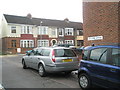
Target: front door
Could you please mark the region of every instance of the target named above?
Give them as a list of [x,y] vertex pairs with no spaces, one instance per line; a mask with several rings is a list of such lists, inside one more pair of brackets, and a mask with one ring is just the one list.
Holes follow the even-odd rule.
[[52,42],[52,45],[55,45],[56,43],[56,41],[54,39]]

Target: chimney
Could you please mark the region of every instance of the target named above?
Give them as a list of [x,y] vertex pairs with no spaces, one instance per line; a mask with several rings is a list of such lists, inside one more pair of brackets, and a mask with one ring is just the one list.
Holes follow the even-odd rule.
[[29,12],[27,15],[27,18],[32,19],[32,16]]
[[64,21],[68,23],[69,23],[69,19],[67,18],[65,18]]

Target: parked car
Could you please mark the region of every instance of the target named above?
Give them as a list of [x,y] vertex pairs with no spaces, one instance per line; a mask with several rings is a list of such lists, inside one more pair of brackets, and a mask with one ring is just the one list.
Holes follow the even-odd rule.
[[82,60],[80,60],[80,64],[78,72],[78,81],[81,88],[84,89],[90,88],[95,86],[99,86],[104,88],[115,89],[120,89],[120,45],[104,45],[102,46],[95,46],[89,47],[84,49],[82,57]]
[[74,48],[71,50],[75,50],[74,51],[77,55],[78,59],[81,60],[82,58],[82,50],[78,48]]
[[62,47],[71,47],[75,45],[72,44],[57,44],[53,45],[56,46],[59,47],[57,46]]
[[32,52],[32,50],[28,50],[27,52],[26,50],[26,55]]
[[66,74],[70,73],[74,70],[78,70],[78,67],[79,61],[76,55],[73,50],[65,47],[39,47],[41,48],[36,48],[31,51],[33,52],[31,52],[25,56],[23,56],[22,61],[23,68],[26,69],[28,67],[30,67],[38,70],[39,71],[39,75],[43,77],[44,76],[49,72],[49,73],[54,72],[65,72]]

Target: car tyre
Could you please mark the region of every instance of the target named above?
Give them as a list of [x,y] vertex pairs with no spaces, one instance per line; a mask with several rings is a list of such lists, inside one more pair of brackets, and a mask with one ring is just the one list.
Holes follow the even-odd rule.
[[22,61],[23,69],[27,69],[27,67],[25,61],[24,60]]
[[84,90],[92,88],[91,87],[91,83],[90,79],[87,74],[83,73],[81,74],[79,74],[79,78],[78,80],[80,87]]
[[38,72],[39,70],[39,75],[42,77],[46,76],[46,72],[42,63],[41,65],[40,63],[39,67]]

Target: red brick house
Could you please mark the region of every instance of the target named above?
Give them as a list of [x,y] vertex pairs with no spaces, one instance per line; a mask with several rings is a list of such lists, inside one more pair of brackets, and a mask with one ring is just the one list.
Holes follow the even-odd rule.
[[83,39],[80,39],[76,37],[80,35],[83,36],[83,32],[82,23],[78,22],[74,22],[67,20],[53,20],[49,19],[35,18],[31,16],[31,14],[26,15],[28,16],[21,16],[9,15],[5,14],[3,15],[2,24],[2,52],[5,53],[24,53],[28,50],[30,50],[36,47],[43,46],[51,46],[55,44],[56,43],[68,43],[73,44],[77,46],[78,45],[82,45],[83,41]]

